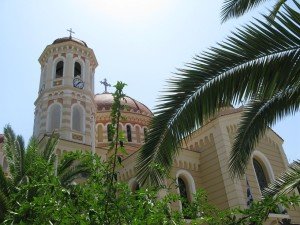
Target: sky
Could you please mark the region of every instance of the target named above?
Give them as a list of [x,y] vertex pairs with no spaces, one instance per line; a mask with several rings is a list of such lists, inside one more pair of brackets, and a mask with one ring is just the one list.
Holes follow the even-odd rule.
[[[260,13],[265,13],[269,5],[264,5],[243,17],[221,24],[220,13],[223,0],[61,0],[45,1],[41,0],[0,0],[1,43],[0,72],[1,85],[0,90],[0,131],[6,124],[10,124],[17,133],[22,135],[27,141],[33,133],[34,103],[38,95],[38,89],[40,74],[39,56],[47,45],[52,43],[55,39],[68,36],[67,29],[72,28],[75,32],[74,37],[84,41],[93,49],[99,64],[95,74],[95,87],[96,93],[102,93],[104,89],[99,82],[105,78],[112,84],[122,80],[128,85],[125,89],[125,93],[153,109],[158,102],[158,98],[167,85],[166,81],[172,77],[177,68],[184,68],[187,63],[191,62],[193,57],[226,38],[233,31],[242,25],[253,21],[253,17],[260,17]],[[299,136],[300,132],[300,116],[298,114],[286,118],[275,125],[273,130],[285,140],[284,145],[287,157],[290,162],[300,158],[300,152],[297,148],[300,144]]]

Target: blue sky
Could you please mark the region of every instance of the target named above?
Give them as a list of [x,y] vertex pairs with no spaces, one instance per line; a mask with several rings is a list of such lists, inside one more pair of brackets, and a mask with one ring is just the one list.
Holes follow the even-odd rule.
[[[45,47],[57,38],[68,36],[66,29],[71,27],[75,32],[75,37],[85,41],[94,51],[99,63],[96,73],[95,87],[96,93],[104,91],[98,82],[106,78],[113,84],[120,80],[128,84],[125,92],[153,109],[161,92],[165,89],[166,80],[172,77],[172,73],[176,72],[176,68],[183,68],[186,63],[190,62],[194,54],[199,54],[223,39],[235,28],[251,20],[253,16],[258,17],[258,12],[266,12],[267,4],[241,18],[232,20],[224,24],[220,23],[220,13],[222,0],[103,0],[54,0],[50,1],[34,0],[0,0],[0,9],[1,33],[0,37],[1,45],[0,75],[1,81],[0,95],[1,99],[0,122],[0,130],[6,124],[10,123],[16,132],[23,135],[26,141],[32,135],[33,122],[34,102],[37,96],[40,72],[40,66],[37,60]],[[285,141],[284,147],[289,161],[300,158],[300,153],[297,149],[300,144],[299,136],[300,132],[300,118],[299,113],[295,116],[287,118],[276,125],[274,129]]]

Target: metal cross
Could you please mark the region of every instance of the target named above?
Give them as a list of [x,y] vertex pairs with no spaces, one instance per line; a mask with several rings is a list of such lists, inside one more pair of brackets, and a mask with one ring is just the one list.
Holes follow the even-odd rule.
[[66,30],[70,33],[70,34],[69,38],[72,38],[72,34],[74,34],[76,33],[72,31],[72,28]]
[[103,93],[109,93],[107,91],[107,87],[111,87],[111,84],[108,83],[106,78],[102,81],[99,82],[105,86],[105,92]]

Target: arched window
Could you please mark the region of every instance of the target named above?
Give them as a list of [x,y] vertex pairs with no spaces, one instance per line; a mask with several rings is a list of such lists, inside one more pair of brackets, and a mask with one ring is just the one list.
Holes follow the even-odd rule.
[[144,142],[148,141],[147,140],[148,132],[147,128],[144,128]]
[[132,126],[128,125],[126,127],[127,138],[128,142],[132,142],[132,138],[131,127]]
[[180,177],[179,176],[177,180],[178,182],[178,186],[181,199],[182,209],[182,213],[183,211],[184,218],[189,218],[191,217],[187,214],[186,210],[189,204],[188,191],[187,185],[186,184],[184,180]]
[[107,127],[107,137],[108,141],[112,141],[113,139],[113,128],[111,124],[108,124]]
[[257,161],[259,160],[253,159],[253,164],[255,171],[256,176],[258,181],[259,186],[261,191],[266,187],[268,186],[268,181],[263,168],[261,164]]
[[83,108],[79,105],[75,105],[72,109],[72,130],[74,130],[80,132],[84,132],[84,112]]
[[98,124],[97,131],[97,138],[98,142],[103,142],[103,128],[101,124]]
[[59,78],[63,77],[64,63],[63,61],[59,61],[56,65],[56,70],[55,77],[56,79]]
[[140,132],[140,127],[138,126],[136,126],[136,135],[137,143],[141,143]]
[[82,75],[81,66],[79,62],[75,62],[74,67],[74,77],[82,77]]
[[61,120],[61,106],[58,104],[54,104],[50,106],[48,113],[48,128],[48,132],[51,132],[55,130],[60,128]]

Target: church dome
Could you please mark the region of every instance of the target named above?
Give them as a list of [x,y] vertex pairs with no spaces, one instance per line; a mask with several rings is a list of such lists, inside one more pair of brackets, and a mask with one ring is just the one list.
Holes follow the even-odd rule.
[[[126,110],[131,112],[144,115],[151,116],[153,115],[149,108],[140,102],[128,96],[126,96],[122,101],[121,99],[121,104],[126,106]],[[96,108],[97,106],[97,111],[105,111],[110,110],[113,103],[113,95],[110,93],[104,93],[100,94],[96,94],[94,100],[95,98]]]
[[86,42],[83,41],[75,38],[73,37],[62,37],[64,38],[59,38],[55,40],[54,41],[52,44],[56,44],[70,41],[77,43],[85,47],[88,47],[86,43]]

